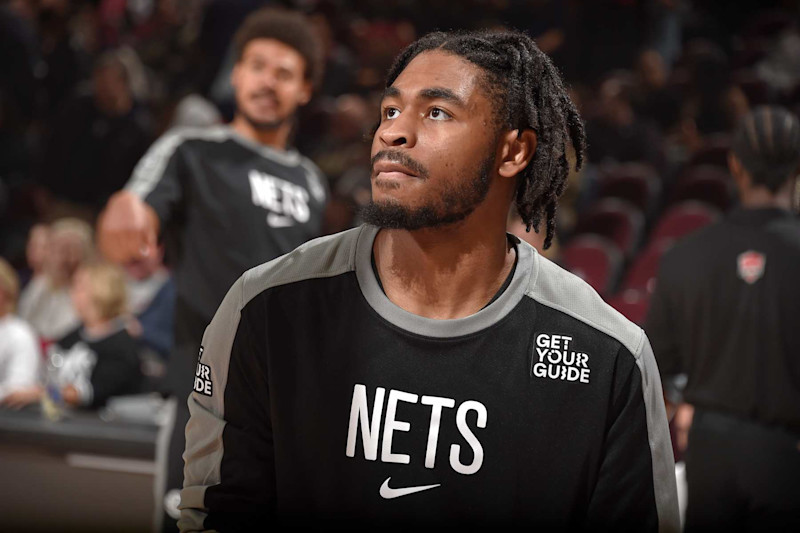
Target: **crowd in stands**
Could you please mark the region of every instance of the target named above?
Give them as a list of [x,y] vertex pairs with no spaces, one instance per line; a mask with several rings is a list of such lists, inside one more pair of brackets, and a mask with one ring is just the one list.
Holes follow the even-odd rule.
[[[77,405],[98,406],[110,395],[155,389],[169,352],[174,290],[164,252],[121,269],[102,262],[93,245],[93,226],[109,195],[122,188],[150,144],[169,128],[206,126],[230,120],[233,109],[231,36],[246,14],[267,3],[282,4],[306,11],[325,44],[326,68],[320,91],[298,119],[293,144],[323,169],[333,193],[326,215],[325,232],[332,233],[359,224],[356,208],[370,200],[368,135],[377,119],[383,77],[394,56],[415,38],[437,28],[513,27],[530,33],[564,73],[587,126],[589,163],[572,177],[560,204],[557,240],[549,250],[541,250],[543,236],[527,231],[514,213],[509,214],[509,229],[587,281],[605,298],[635,322],[643,323],[660,255],[678,238],[716,219],[736,202],[726,164],[731,131],[749,108],[770,102],[800,112],[800,2],[781,0],[746,3],[729,10],[727,3],[683,0],[600,0],[591,2],[544,0],[391,1],[329,0],[261,1],[251,0],[1,0],[0,9],[0,257],[0,361],[0,401],[10,404],[39,396],[47,354],[61,353],[64,400]],[[89,352],[109,363],[101,378],[82,375],[79,366]]]

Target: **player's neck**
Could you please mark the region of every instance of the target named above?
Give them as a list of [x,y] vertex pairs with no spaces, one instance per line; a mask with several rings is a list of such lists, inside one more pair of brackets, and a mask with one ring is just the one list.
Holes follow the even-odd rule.
[[766,187],[759,187],[751,188],[740,195],[741,206],[746,209],[753,209],[776,208],[790,210],[792,204],[791,199],[790,186],[785,186],[776,193],[771,193]]
[[282,151],[286,150],[287,145],[292,126],[291,121],[286,121],[278,127],[271,129],[257,129],[243,117],[237,114],[231,123],[231,127],[241,136],[254,142]]
[[378,271],[385,293],[392,302],[409,312],[429,318],[452,319],[470,316],[484,307],[498,291],[513,267],[516,256],[514,248],[509,246],[503,222],[487,223],[485,217],[469,217],[464,222],[444,228],[413,231],[397,230],[381,230],[376,237],[373,250]]

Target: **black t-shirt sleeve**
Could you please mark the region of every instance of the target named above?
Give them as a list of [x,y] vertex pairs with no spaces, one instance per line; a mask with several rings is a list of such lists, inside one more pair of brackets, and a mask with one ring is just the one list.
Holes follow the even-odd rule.
[[274,515],[276,496],[274,455],[265,351],[263,313],[255,301],[238,312],[242,280],[234,284],[205,333],[200,357],[196,371],[194,389],[189,399],[191,418],[186,430],[185,475],[180,526],[184,530],[244,531],[263,527],[265,520]]
[[125,188],[140,197],[155,210],[161,223],[162,228],[172,221],[180,209],[185,192],[183,154],[182,145],[184,140],[179,133],[171,133],[163,136],[155,143],[151,147],[137,165],[130,180]]
[[587,517],[587,531],[657,531],[660,526],[656,502],[654,473],[649,438],[647,416],[642,383],[642,375],[634,357],[621,347],[615,370],[613,396],[607,425],[603,456],[597,482],[590,501]]

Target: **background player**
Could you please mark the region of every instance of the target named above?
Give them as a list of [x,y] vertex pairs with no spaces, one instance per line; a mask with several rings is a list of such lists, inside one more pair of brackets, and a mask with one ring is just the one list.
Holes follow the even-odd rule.
[[682,403],[675,416],[679,448],[688,447],[686,457],[688,492],[685,530],[766,530],[787,531],[800,529],[800,452],[800,359],[800,333],[796,325],[800,310],[800,281],[796,275],[800,259],[800,224],[790,211],[793,187],[800,163],[800,125],[796,117],[781,107],[759,107],[745,118],[736,132],[728,163],[738,189],[741,205],[720,222],[682,240],[663,258],[646,327],[668,389],[674,396],[676,377],[687,376]]
[[125,189],[111,198],[99,222],[98,242],[105,255],[120,264],[154,252],[159,233],[172,238],[177,289],[174,352],[169,362],[170,391],[179,401],[171,440],[165,503],[174,520],[182,474],[183,429],[188,418],[184,402],[192,387],[193,371],[203,331],[229,287],[245,270],[287,252],[320,233],[327,193],[325,182],[316,166],[289,146],[297,108],[307,103],[322,74],[320,45],[305,18],[297,13],[265,8],[247,17],[235,36],[236,63],[231,78],[238,108],[231,126],[169,132],[155,143],[138,165]]
[[566,145],[573,144],[580,165],[584,147],[584,128],[554,66],[529,37],[518,33],[429,34],[403,51],[390,69],[372,148],[372,202],[363,215],[370,224],[306,244],[288,255],[249,271],[232,287],[205,334],[197,372],[204,387],[190,398],[181,529],[250,530],[277,518],[289,524],[395,526],[408,522],[429,527],[467,525],[541,525],[549,529],[677,530],[678,518],[672,453],[655,360],[644,332],[611,309],[582,281],[554,265],[505,231],[509,206],[514,201],[525,222],[553,236],[556,202],[567,177]]

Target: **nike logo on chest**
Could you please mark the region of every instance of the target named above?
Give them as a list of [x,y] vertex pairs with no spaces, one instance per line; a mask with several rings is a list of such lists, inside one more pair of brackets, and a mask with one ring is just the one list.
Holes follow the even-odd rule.
[[440,484],[399,488],[392,488],[388,485],[392,477],[388,477],[382,484],[379,492],[381,497],[385,499],[392,499],[432,489],[440,486]]

